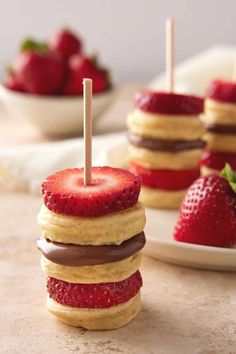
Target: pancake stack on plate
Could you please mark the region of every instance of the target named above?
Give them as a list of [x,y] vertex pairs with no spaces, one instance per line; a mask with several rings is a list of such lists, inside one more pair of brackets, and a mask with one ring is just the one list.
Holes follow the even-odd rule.
[[194,96],[163,92],[157,92],[149,90],[143,90],[136,94],[134,101],[134,111],[129,114],[127,120],[128,127],[129,155],[130,170],[141,178],[142,186],[140,200],[145,206],[163,209],[176,209],[179,207],[188,187],[199,177],[200,173],[199,163],[203,148],[205,144],[202,139],[204,131],[204,125],[199,118],[203,111],[203,99]]

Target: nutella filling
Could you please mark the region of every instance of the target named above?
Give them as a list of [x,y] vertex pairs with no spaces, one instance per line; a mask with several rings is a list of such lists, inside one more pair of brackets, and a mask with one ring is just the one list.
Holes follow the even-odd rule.
[[234,125],[219,124],[209,123],[210,124],[206,124],[206,128],[208,132],[217,133],[219,134],[232,135],[236,134],[236,124]]
[[37,238],[37,247],[48,260],[54,263],[67,266],[89,266],[102,264],[114,262],[127,258],[131,256],[140,250],[144,247],[146,241],[144,231],[118,245],[88,246],[77,245],[71,244],[66,244],[54,242],[43,238]]
[[128,133],[128,139],[131,144],[136,146],[145,148],[149,150],[158,151],[165,151],[176,152],[193,149],[201,149],[205,147],[206,143],[200,139],[196,140],[189,141],[179,140],[167,140],[148,138],[129,132]]

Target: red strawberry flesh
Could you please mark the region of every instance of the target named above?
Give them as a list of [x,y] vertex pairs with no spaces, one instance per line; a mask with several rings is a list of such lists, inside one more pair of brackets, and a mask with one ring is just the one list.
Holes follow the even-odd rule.
[[72,55],[76,53],[80,53],[82,48],[82,44],[79,38],[71,31],[67,29],[62,29],[62,30],[56,33],[49,39],[49,43],[48,44],[50,49],[58,52],[62,55],[65,60],[68,60]]
[[60,171],[48,177],[42,184],[42,193],[45,205],[53,212],[67,215],[93,217],[104,215],[113,212],[122,210],[130,207],[137,202],[140,190],[140,181],[138,177],[127,171],[120,169],[108,167],[92,167],[92,184],[86,186],[83,182],[83,168],[68,169]]
[[219,170],[223,169],[226,163],[229,163],[233,169],[234,170],[236,170],[236,154],[234,153],[233,153],[213,152],[208,150],[205,150],[202,155],[201,160],[201,165],[206,166],[213,169]]
[[14,74],[9,74],[4,83],[5,87],[9,89],[10,90],[18,92],[23,92],[25,91],[23,85],[19,82]]
[[63,92],[64,95],[82,95],[83,91],[83,87],[82,82],[85,77],[91,78],[93,81],[93,93],[99,93],[104,91],[108,89],[110,85],[106,72],[95,65],[95,63],[88,57],[79,54],[75,54],[69,59],[68,66],[68,73]]
[[151,113],[167,114],[174,115],[196,115],[202,113],[204,106],[204,102],[202,98],[194,96],[173,93],[161,92],[157,92],[149,90],[142,90],[136,94],[134,100],[134,104],[135,108]]
[[200,172],[199,168],[192,169],[188,170],[178,170],[156,169],[147,169],[140,166],[132,162],[130,165],[130,171],[137,175],[141,178],[142,185],[147,186],[153,188],[157,188],[172,191],[177,190],[181,190],[187,188],[200,176]]
[[62,82],[64,74],[63,63],[61,57],[56,53],[48,51],[42,52],[37,52],[30,50],[28,51],[23,51],[19,53],[14,66],[14,72],[18,81],[19,81],[24,88],[27,93],[43,95],[53,95],[58,93],[61,87]]
[[126,279],[118,282],[114,282],[93,284],[81,284],[69,283],[64,281],[49,277],[47,281],[47,287],[49,295],[52,299],[63,305],[67,306],[83,308],[108,308],[123,303],[127,301],[136,295],[142,286],[142,280],[140,272],[138,271]]
[[220,80],[215,80],[213,81],[212,81],[207,90],[206,95],[207,98],[213,99],[217,101],[226,102],[236,104],[236,82]]
[[180,215],[174,230],[174,237],[177,241],[219,247],[230,247],[236,243],[236,195],[226,179],[217,174],[212,174],[198,179],[189,189],[181,206]]

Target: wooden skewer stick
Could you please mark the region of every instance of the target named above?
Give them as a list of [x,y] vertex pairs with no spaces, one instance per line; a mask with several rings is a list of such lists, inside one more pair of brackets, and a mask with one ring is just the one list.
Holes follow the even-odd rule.
[[166,87],[168,92],[173,92],[174,88],[174,62],[175,60],[174,56],[175,32],[174,25],[174,21],[172,18],[168,18],[166,22]]
[[83,79],[83,116],[84,138],[84,185],[88,185],[91,184],[92,176],[92,80],[87,78]]

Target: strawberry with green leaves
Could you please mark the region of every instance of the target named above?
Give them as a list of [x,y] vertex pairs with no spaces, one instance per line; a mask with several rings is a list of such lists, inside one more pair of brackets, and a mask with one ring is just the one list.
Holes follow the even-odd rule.
[[189,189],[181,206],[180,215],[177,221],[174,232],[174,238],[178,241],[196,244],[219,247],[231,247],[236,244],[236,175],[228,163],[220,174],[213,174],[202,177],[195,181]]
[[[44,43],[40,43],[30,39],[27,39],[22,45],[19,53],[12,69],[12,74],[16,84],[20,85],[20,91],[24,91],[28,93],[42,95],[55,95],[60,91],[64,75],[63,60],[59,53],[54,52],[48,49]],[[12,89],[12,84],[11,82],[7,84],[8,88]]]
[[99,93],[108,89],[110,85],[109,76],[107,71],[99,66],[96,60],[87,56],[79,54],[75,54],[69,59],[68,66],[68,74],[63,91],[63,95],[81,95],[83,92],[83,87],[82,82],[85,77],[93,79],[93,93]]
[[79,37],[69,30],[63,29],[54,34],[47,42],[39,42],[32,39],[26,39],[22,44],[13,66],[7,69],[8,75],[4,83],[7,88],[14,91],[23,92],[31,94],[44,95],[59,95],[74,96],[83,94],[83,87],[82,82],[85,77],[93,79],[93,93],[99,93],[107,90],[111,86],[109,72],[104,68],[99,65],[96,57],[89,57],[82,53],[82,43]]

